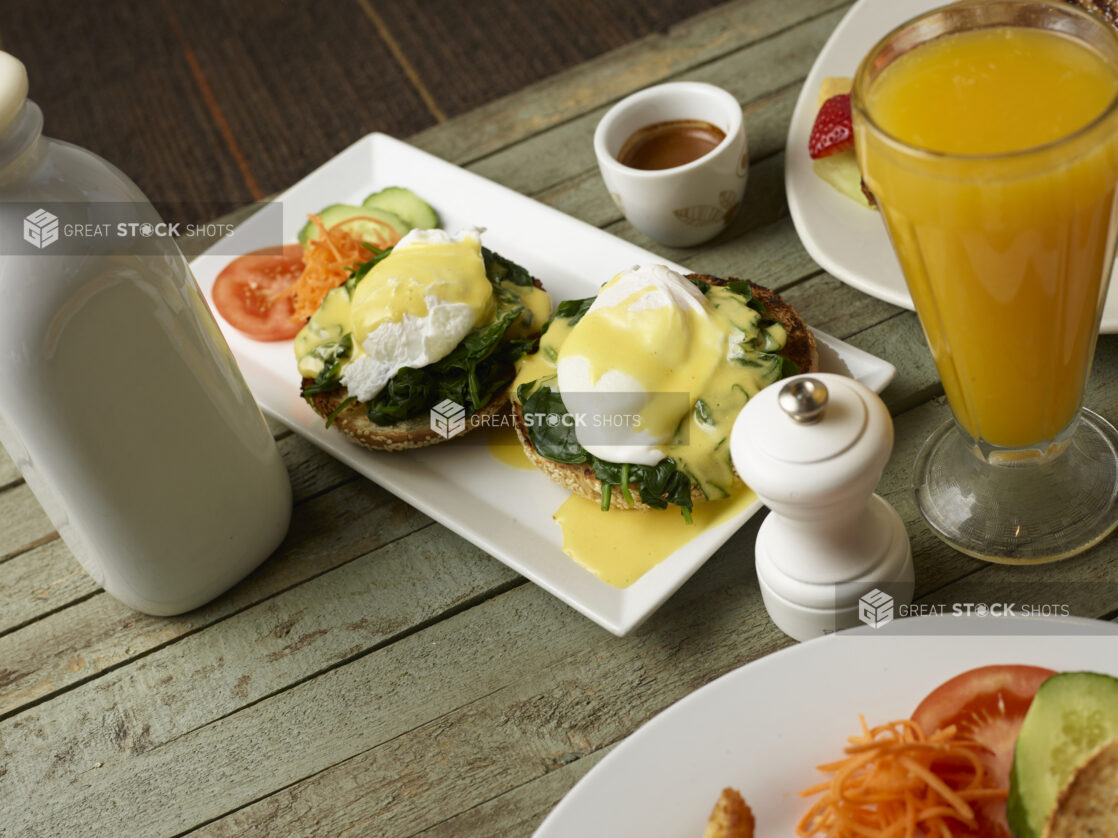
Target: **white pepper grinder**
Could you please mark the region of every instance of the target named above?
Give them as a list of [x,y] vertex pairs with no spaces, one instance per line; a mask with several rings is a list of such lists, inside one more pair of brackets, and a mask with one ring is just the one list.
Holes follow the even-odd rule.
[[891,505],[874,492],[893,447],[893,428],[889,412],[878,396],[856,380],[838,375],[821,373],[797,376],[763,390],[745,405],[731,432],[731,454],[736,471],[772,511],[760,527],[755,548],[757,574],[765,605],[776,626],[796,640],[805,640],[864,622],[877,626],[888,620],[900,605],[911,603],[915,579],[911,548],[903,522]]

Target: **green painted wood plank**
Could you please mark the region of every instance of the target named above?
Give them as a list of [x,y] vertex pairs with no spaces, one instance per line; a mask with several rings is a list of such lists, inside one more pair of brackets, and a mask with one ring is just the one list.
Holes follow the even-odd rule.
[[18,555],[0,565],[0,636],[102,590],[81,567],[61,540],[56,539],[41,546]]
[[[553,807],[557,798],[580,779],[612,750],[611,746],[553,770],[537,779],[529,781],[418,833],[423,838],[458,838],[458,836],[484,834],[487,829],[491,835],[514,836],[529,836]],[[215,834],[221,835],[225,825],[223,821],[217,821],[221,826]]]
[[239,585],[210,604],[178,617],[162,618],[136,613],[105,594],[97,595],[0,637],[0,716],[14,713],[27,704],[40,700],[190,634],[428,525],[431,520],[368,481],[351,481],[296,508],[288,535],[278,552]]
[[[139,662],[0,724],[0,762],[8,771],[0,779],[0,814],[4,823],[10,822],[4,801],[16,802],[54,777],[80,773],[95,764],[102,773],[112,772],[139,755],[164,746],[245,707],[380,646],[453,609],[459,609],[503,586],[517,583],[519,577],[479,550],[463,550],[456,538],[442,528],[428,527],[412,538],[373,551],[352,562],[150,654]],[[53,756],[39,749],[42,760],[27,752],[26,743],[49,741]]]
[[624,96],[661,79],[688,71],[750,44],[759,43],[804,20],[850,5],[846,0],[755,0],[728,4],[676,26],[666,33],[653,35],[411,137],[412,143],[445,159],[461,164],[471,162]]
[[[663,80],[707,82],[725,89],[746,105],[746,117],[752,158],[761,158],[783,147],[794,99],[816,56],[845,12],[839,9],[790,27],[769,38],[745,47],[711,62]],[[526,194],[532,194],[564,182],[573,176],[598,168],[592,144],[595,127],[608,108],[603,106],[525,140],[508,146],[468,166],[471,171]],[[792,102],[786,108],[773,108],[770,99],[779,94]]]
[[[781,291],[782,297],[792,305],[805,321],[815,328],[833,336],[858,345],[858,334],[900,315],[900,309],[857,291],[829,274],[820,273]],[[887,347],[890,338],[895,334],[893,326],[871,330],[881,347]],[[885,350],[891,354],[890,362],[896,363],[903,362],[889,345]]]
[[0,487],[4,487],[21,480],[21,475],[13,460],[4,447],[0,444]]
[[0,567],[11,557],[31,549],[53,535],[54,529],[46,514],[28,486],[21,481],[0,492],[0,521],[4,522],[0,529]]
[[[720,672],[787,644],[759,613],[759,595],[740,555],[756,530],[750,526],[642,631],[620,641],[579,616],[534,585],[522,585],[386,646],[156,746],[148,747],[138,706],[119,737],[120,758],[107,761],[78,749],[66,771],[51,774],[52,749],[36,757],[17,745],[5,764],[14,766],[0,781],[0,807],[13,790],[24,805],[3,815],[17,832],[31,822],[62,834],[79,827],[103,832],[140,825],[140,835],[174,832],[215,817],[288,784],[311,778],[300,793],[305,801],[282,807],[278,818],[260,819],[263,832],[293,835],[311,827],[335,835],[339,825],[363,824],[378,836],[402,835],[441,821],[512,786],[616,741],[645,719]],[[29,743],[41,737],[37,709],[0,725],[0,741]],[[180,807],[165,806],[166,794],[182,787],[192,791]],[[73,700],[68,696],[44,706],[55,714]],[[338,772],[322,772],[361,755]]]

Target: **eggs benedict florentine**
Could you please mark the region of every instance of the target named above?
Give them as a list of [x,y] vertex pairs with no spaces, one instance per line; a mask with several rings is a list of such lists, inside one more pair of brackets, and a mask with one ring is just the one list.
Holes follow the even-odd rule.
[[730,460],[729,437],[733,421],[747,400],[767,385],[789,375],[816,370],[818,361],[813,335],[799,317],[777,294],[745,280],[679,274],[663,266],[642,266],[623,271],[604,284],[596,297],[562,302],[545,328],[538,351],[520,362],[514,387],[517,431],[528,457],[555,481],[574,492],[600,502],[602,509],[662,509],[675,504],[687,519],[694,501],[728,498],[737,479]]
[[470,229],[451,235],[442,230],[415,230],[408,233],[392,248],[379,252],[357,268],[346,283],[330,291],[294,341],[297,365],[302,377],[302,395],[321,416],[355,441],[372,448],[395,450],[437,443],[446,438],[431,429],[429,410],[447,399],[465,408],[468,430],[478,424],[470,418],[498,411],[508,403],[505,394],[515,372],[514,361],[533,349],[551,308],[548,296],[526,270],[481,246],[481,230]]

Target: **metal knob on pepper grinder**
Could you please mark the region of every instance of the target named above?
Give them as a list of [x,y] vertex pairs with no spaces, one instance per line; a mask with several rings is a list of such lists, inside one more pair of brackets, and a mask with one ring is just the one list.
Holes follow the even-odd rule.
[[900,605],[912,602],[914,573],[910,544],[901,517],[875,490],[893,446],[893,426],[887,409],[878,396],[854,379],[823,373],[797,376],[762,391],[748,402],[736,421],[731,436],[731,454],[736,471],[771,510],[759,530],[755,550],[758,579],[767,610],[776,625],[793,639],[804,640],[863,622],[878,625]]

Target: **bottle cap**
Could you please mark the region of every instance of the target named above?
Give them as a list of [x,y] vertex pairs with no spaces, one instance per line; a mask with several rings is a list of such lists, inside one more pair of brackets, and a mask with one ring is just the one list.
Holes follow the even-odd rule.
[[21,61],[9,53],[0,51],[0,132],[4,131],[20,112],[27,98],[28,88],[28,79],[25,67]]
[[793,420],[801,424],[813,424],[821,420],[825,412],[829,394],[826,385],[817,378],[803,377],[783,384],[778,396],[778,404]]
[[795,376],[782,384],[766,388],[751,399],[737,420],[731,439],[731,449],[735,458],[744,464],[758,456],[784,463],[805,464],[821,462],[835,458],[851,447],[863,434],[869,420],[864,390],[857,382],[837,375],[815,374]]

